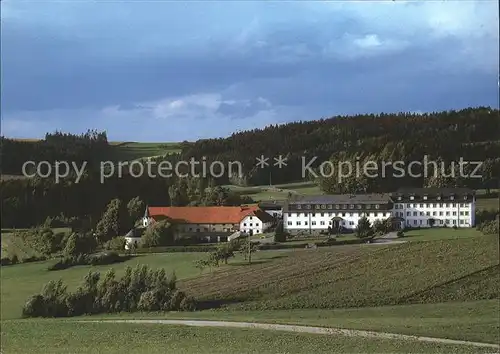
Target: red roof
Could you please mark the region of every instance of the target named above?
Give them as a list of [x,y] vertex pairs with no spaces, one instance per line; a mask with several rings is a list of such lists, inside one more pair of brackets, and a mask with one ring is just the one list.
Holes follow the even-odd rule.
[[259,217],[261,219],[269,215],[261,211],[258,206],[248,206],[244,207],[238,206],[209,206],[205,207],[202,206],[198,207],[148,207],[149,216],[156,220],[166,217],[178,222],[193,224],[238,224],[245,217],[250,215]]

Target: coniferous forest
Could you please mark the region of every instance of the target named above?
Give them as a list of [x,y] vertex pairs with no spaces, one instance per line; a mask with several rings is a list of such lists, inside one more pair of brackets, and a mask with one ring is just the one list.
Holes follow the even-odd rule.
[[[208,176],[199,178],[187,177],[152,178],[146,174],[137,177],[125,171],[121,177],[116,174],[101,183],[99,162],[114,158],[105,132],[92,131],[79,135],[58,132],[46,134],[45,139],[33,142],[1,138],[1,163],[2,175],[20,175],[24,161],[64,161],[87,164],[81,179],[76,184],[74,172],[57,183],[51,178],[16,178],[2,179],[2,227],[27,227],[39,224],[47,218],[63,214],[67,217],[86,218],[97,221],[111,199],[118,198],[126,202],[137,196],[150,205],[235,205],[249,201],[219,186],[227,184],[235,184],[245,186],[269,184],[271,174],[273,184],[282,184],[306,179],[314,181],[326,193],[389,192],[401,187],[444,186],[489,189],[498,188],[500,161],[499,111],[488,107],[480,107],[453,111],[430,113],[421,115],[401,113],[396,114],[363,115],[296,122],[237,133],[225,138],[200,140],[192,143],[182,143],[182,152],[154,158],[154,162],[169,161],[173,164],[193,158],[198,161],[219,161],[227,167],[230,162],[239,161],[243,167],[241,176],[229,176],[228,169],[219,179]],[[391,167],[385,167],[385,176],[380,169],[377,177],[358,176],[351,174],[339,183],[337,171],[329,177],[303,175],[304,165],[315,159],[309,166],[318,173],[321,162],[330,161],[334,167],[341,162],[361,163],[373,160],[380,168],[384,161],[401,161],[407,163],[423,160],[425,155],[429,160],[441,162],[446,166],[458,160],[482,162],[479,178],[469,178],[452,174],[453,167],[444,176],[394,177]],[[271,166],[264,168],[256,167],[256,157],[266,156]],[[286,157],[286,167],[273,166],[273,157]],[[465,172],[472,172],[473,166],[465,167]],[[186,167],[181,171],[189,173],[190,169]],[[418,166],[412,172],[418,172]]]

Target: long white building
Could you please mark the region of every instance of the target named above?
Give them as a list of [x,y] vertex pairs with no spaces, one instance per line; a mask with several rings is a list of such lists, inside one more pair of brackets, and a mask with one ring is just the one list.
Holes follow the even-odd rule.
[[471,227],[475,225],[475,196],[473,190],[462,188],[407,188],[388,194],[325,195],[304,197],[296,200],[290,200],[284,205],[283,216],[284,227],[286,231],[291,233],[323,231],[329,228],[351,230],[356,229],[359,220],[365,215],[371,223],[378,219],[384,221],[390,218],[397,228],[426,227],[454,227]]

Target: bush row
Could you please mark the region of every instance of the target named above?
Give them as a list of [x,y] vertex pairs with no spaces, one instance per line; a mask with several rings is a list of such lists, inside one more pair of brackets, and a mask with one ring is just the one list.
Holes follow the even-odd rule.
[[54,264],[49,266],[48,269],[50,271],[67,269],[73,266],[80,265],[107,265],[126,261],[132,257],[131,255],[121,255],[116,252],[112,251],[89,255],[81,254],[77,256],[65,256],[60,260]]
[[133,252],[137,254],[152,253],[162,253],[185,252],[211,252],[217,249],[217,246],[213,245],[194,245],[190,246],[165,246],[161,247],[141,248],[137,249]]
[[124,276],[120,279],[115,279],[115,272],[111,268],[101,280],[99,272],[89,272],[78,289],[74,292],[68,292],[66,287],[61,280],[57,281],[52,280],[45,285],[41,293],[31,296],[26,302],[22,311],[22,317],[66,317],[87,314],[145,311],[191,311],[196,308],[194,299],[189,297],[183,292],[176,289],[176,281],[175,274],[168,278],[164,269],[152,270],[146,265],[139,265],[134,269],[127,267]]

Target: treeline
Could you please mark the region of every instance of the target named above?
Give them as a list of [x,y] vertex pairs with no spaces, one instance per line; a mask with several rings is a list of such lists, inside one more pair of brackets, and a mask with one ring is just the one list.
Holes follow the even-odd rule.
[[121,178],[117,175],[101,184],[98,173],[90,172],[82,177],[78,184],[70,178],[62,179],[59,183],[55,183],[53,179],[34,178],[26,179],[13,179],[1,181],[0,186],[2,190],[2,228],[26,228],[42,224],[49,217],[59,219],[52,227],[58,227],[87,224],[86,229],[94,229],[111,200],[116,199],[123,201],[123,207],[138,195],[143,202],[139,213],[143,213],[145,205],[179,206],[196,205],[222,205],[227,206],[244,204],[252,202],[251,198],[241,196],[224,187],[215,185],[213,182],[199,178],[152,178],[145,176],[135,178],[129,175],[125,175]]
[[[385,161],[405,161],[407,166],[410,161],[421,161],[426,154],[433,161],[442,161],[448,165],[462,157],[466,161],[483,161],[490,159],[493,164],[494,177],[487,181],[469,180],[470,187],[487,184],[490,188],[498,187],[498,177],[500,149],[498,110],[487,107],[480,107],[454,111],[440,112],[418,115],[408,113],[369,115],[359,115],[352,117],[336,117],[314,121],[297,122],[237,133],[227,138],[201,140],[186,146],[181,153],[184,159],[195,158],[200,160],[203,156],[212,161],[238,161],[242,163],[244,174],[242,178],[230,178],[226,174],[224,182],[246,185],[261,185],[270,183],[270,173],[274,184],[286,183],[303,179],[303,157],[306,165],[313,157],[318,157],[310,166],[317,170],[322,162],[331,160],[335,162],[339,160],[353,162],[370,160],[378,162]],[[366,191],[391,191],[401,186],[411,186],[420,187],[425,185],[425,178],[391,178],[391,168],[385,177],[373,178]],[[269,157],[270,168],[255,168],[256,158],[262,155]],[[273,166],[273,158],[280,155],[287,158],[287,166],[280,168]]]
[[33,161],[37,162],[46,161],[50,162],[61,161],[75,162],[80,166],[85,160],[91,169],[98,166],[102,157],[107,155],[109,147],[106,133],[93,130],[89,130],[85,133],[80,135],[65,133],[57,131],[53,133],[47,133],[44,139],[36,141],[27,141],[11,139],[0,137],[1,151],[1,170],[2,174],[8,174],[21,175],[23,164],[28,161]]

